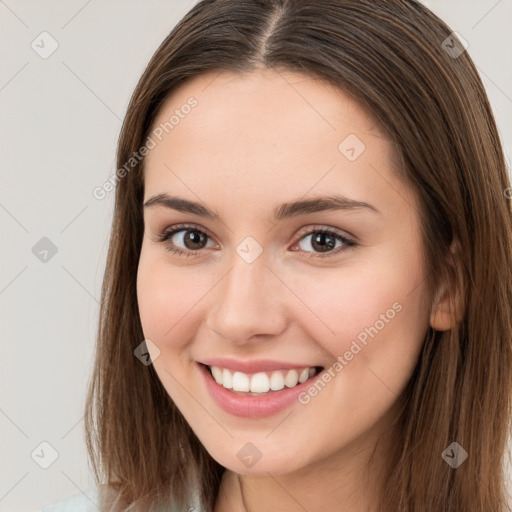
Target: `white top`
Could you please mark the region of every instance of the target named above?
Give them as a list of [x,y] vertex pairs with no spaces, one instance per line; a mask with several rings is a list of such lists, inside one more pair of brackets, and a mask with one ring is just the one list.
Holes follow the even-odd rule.
[[[101,512],[99,505],[99,494],[97,488],[92,488],[68,497],[58,502],[46,506],[38,512]],[[190,506],[187,510],[187,512],[202,512],[196,501],[195,506]],[[169,508],[165,506],[165,512],[172,512],[176,507],[170,506]]]
[[73,495],[58,502],[49,505],[43,508],[40,512],[99,512],[99,496],[96,489],[89,489],[87,490]]

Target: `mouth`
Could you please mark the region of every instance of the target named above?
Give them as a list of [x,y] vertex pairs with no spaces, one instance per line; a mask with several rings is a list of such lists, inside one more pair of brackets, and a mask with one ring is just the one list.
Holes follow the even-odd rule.
[[266,396],[278,393],[287,389],[297,387],[318,375],[325,368],[322,366],[312,366],[253,373],[250,374],[213,365],[208,365],[201,363],[197,363],[201,366],[203,366],[217,384],[227,390],[237,395],[246,396]]

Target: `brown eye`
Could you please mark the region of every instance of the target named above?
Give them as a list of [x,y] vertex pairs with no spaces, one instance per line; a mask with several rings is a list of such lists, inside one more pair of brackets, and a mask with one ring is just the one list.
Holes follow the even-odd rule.
[[191,250],[198,249],[202,249],[207,237],[205,234],[195,230],[183,230],[184,235],[182,238],[183,243],[186,247],[186,248]]
[[[311,230],[301,237],[296,245],[300,247],[302,251],[309,253],[307,257],[317,257],[321,258],[326,257],[333,256],[357,244],[354,240],[347,238],[336,231],[321,228],[317,229]],[[312,247],[314,251],[308,251],[307,247]],[[302,243],[309,238],[311,239],[304,243]]]
[[311,246],[320,252],[325,252],[331,250],[335,248],[337,242],[336,237],[331,234],[320,232],[315,233],[317,234],[312,235],[311,242]]
[[193,226],[179,225],[165,231],[159,236],[157,241],[164,243],[167,250],[182,255],[188,255],[206,248],[207,241],[210,238],[207,234]]

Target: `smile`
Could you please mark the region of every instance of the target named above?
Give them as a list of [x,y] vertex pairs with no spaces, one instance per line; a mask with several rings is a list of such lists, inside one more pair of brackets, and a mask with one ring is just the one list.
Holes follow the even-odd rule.
[[[285,365],[275,362],[276,369],[269,369],[269,363],[258,362],[260,363],[248,363],[244,366],[261,370],[255,373],[247,373],[211,364],[198,363],[197,366],[207,393],[216,405],[229,414],[235,416],[255,419],[271,416],[285,410],[298,402],[298,395],[305,390],[324,368],[320,366],[303,367],[290,367],[282,369]],[[226,365],[235,366],[226,359]],[[267,371],[261,371],[263,366],[267,366]],[[238,368],[245,365],[237,363]],[[268,390],[266,391],[250,391],[255,390]],[[281,369],[277,369],[279,364]]]
[[271,394],[272,392],[279,391],[286,387],[292,388],[305,382],[316,374],[321,369],[318,367],[309,367],[300,369],[278,370],[271,372],[260,372],[252,374],[248,374],[240,371],[232,371],[228,369],[217,366],[207,366],[210,372],[217,383],[225,388],[244,395],[251,396],[259,396],[263,394]]

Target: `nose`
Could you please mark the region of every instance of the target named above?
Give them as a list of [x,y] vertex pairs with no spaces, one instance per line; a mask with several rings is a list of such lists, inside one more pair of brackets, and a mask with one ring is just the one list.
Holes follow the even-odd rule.
[[209,310],[206,323],[208,328],[226,341],[239,345],[245,344],[257,336],[277,336],[286,328],[286,316],[283,304],[284,294],[287,290],[267,265],[265,258],[261,256],[251,263],[247,263],[235,253],[232,266],[211,295],[211,306]]

